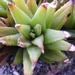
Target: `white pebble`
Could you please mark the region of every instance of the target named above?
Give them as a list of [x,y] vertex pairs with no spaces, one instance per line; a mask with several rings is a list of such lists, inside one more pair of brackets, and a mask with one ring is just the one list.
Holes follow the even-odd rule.
[[0,67],[0,75],[2,75],[2,74],[4,70],[3,71]]
[[16,75],[21,75],[16,71],[14,71],[13,74]]

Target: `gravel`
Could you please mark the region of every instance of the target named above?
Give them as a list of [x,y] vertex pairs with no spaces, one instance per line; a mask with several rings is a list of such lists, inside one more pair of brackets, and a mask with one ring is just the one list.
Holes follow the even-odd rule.
[[23,65],[22,64],[16,65],[11,65],[12,61],[13,63],[14,57],[13,55],[0,69],[0,75],[23,75]]
[[[0,75],[24,75],[23,72],[23,64],[15,65],[11,65],[12,61],[13,63],[14,57],[13,55],[12,57],[9,57],[11,58],[7,61],[8,62],[4,64],[0,69]],[[40,59],[36,65],[36,69],[35,67],[33,75],[46,75],[49,70],[49,64],[46,63],[41,60]]]
[[[57,69],[52,69],[52,66],[51,68],[52,65],[50,65],[39,59],[38,63],[36,65],[36,69],[35,67],[33,75],[75,75],[75,57],[73,57],[71,61],[71,63],[69,63],[65,68],[65,66],[63,63],[62,65],[64,68],[60,68],[59,72]],[[10,56],[10,58],[0,69],[0,75],[24,75],[23,72],[23,64],[15,65],[11,65],[12,61],[13,63],[14,57],[13,55],[11,58]],[[54,72],[57,71],[56,73]],[[56,71],[53,71],[54,70]]]
[[71,63],[66,67],[62,70],[57,73],[56,75],[75,75],[75,57],[73,57]]

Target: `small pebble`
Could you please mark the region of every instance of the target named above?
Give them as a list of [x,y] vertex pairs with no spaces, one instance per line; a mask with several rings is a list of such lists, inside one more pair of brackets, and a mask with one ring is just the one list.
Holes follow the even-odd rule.
[[6,70],[2,73],[8,75],[8,71]]
[[13,74],[16,75],[21,75],[16,71],[14,71]]
[[[15,65],[11,66],[9,63],[9,61],[3,65],[0,69],[0,75],[24,75],[23,72],[23,64]],[[39,60],[36,65],[35,69],[34,70],[34,74],[32,75],[46,75],[47,73],[50,69],[49,64],[48,64],[41,60]],[[75,75],[75,57],[74,59],[71,64],[72,65],[68,65],[70,66],[66,68],[60,72],[59,70],[59,73],[55,74],[56,75]],[[11,61],[15,60],[14,59],[14,57],[13,57],[9,60]],[[13,60],[11,60],[11,59],[12,59]]]
[[39,68],[43,65],[42,64],[38,64],[37,62],[36,67]]
[[73,71],[75,74],[75,69]]

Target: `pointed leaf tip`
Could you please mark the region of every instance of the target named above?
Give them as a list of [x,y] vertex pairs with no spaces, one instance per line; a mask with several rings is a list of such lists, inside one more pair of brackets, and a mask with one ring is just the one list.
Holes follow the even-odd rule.
[[44,55],[44,47],[42,43],[39,43],[41,44],[37,46],[41,49],[41,50]]
[[71,45],[69,51],[75,51],[75,46],[73,45]]
[[32,68],[31,66],[32,69],[33,71],[36,65],[37,61],[31,59],[32,64]]
[[66,38],[70,37],[72,35],[70,34],[66,31],[62,31],[65,35]]
[[16,24],[15,27],[17,29],[19,29],[21,25],[20,24]]
[[6,43],[4,36],[3,38],[0,38],[0,43],[1,43],[5,45]]
[[62,62],[66,63],[69,63],[70,61],[68,58]]
[[46,2],[47,3],[42,3],[42,7],[47,10],[47,8],[50,3]]
[[27,50],[32,64],[32,71],[34,69],[37,62],[41,54],[41,52],[40,48],[36,47],[38,46],[31,45],[33,46],[27,47]]
[[41,51],[44,55],[44,47],[41,41],[39,44],[35,44],[41,49]]
[[43,42],[44,38],[43,35],[42,35],[38,37],[33,40],[32,43],[33,44],[37,46],[41,49],[42,53],[44,53],[44,47]]
[[13,4],[9,2],[8,5],[10,7],[14,6],[13,5]]
[[46,9],[48,8],[44,5],[41,6]]
[[57,0],[53,0],[55,1],[51,2],[49,6],[54,7],[52,8],[56,8],[58,4],[58,1]]
[[18,41],[18,46],[24,48],[28,46],[21,41],[23,41],[19,36]]
[[31,44],[27,39],[25,40],[21,37],[19,37],[17,43],[19,47],[25,48],[31,45]]

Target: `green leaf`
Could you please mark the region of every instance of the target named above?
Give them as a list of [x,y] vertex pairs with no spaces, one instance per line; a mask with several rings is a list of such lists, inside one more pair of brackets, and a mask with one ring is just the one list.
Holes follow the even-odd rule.
[[27,4],[29,8],[32,13],[32,14],[36,14],[35,13],[38,7],[35,0],[28,0],[27,3]]
[[61,40],[48,44],[45,45],[45,49],[56,50],[54,49],[58,50],[65,51],[70,51],[75,50],[74,48],[73,50],[73,45],[69,43],[68,42],[63,40]]
[[31,61],[32,63],[33,68],[35,68],[35,66],[41,54],[41,52],[40,48],[39,48],[36,46],[31,46],[27,48],[28,53]]
[[30,31],[31,29],[29,25],[17,24],[15,26],[17,30],[18,30],[21,35],[27,39],[31,38],[30,37]]
[[29,15],[26,14],[20,9],[15,5],[11,3],[8,3],[8,6],[10,10],[12,16],[15,22],[15,23],[20,24],[30,24],[28,23],[32,20],[27,16]]
[[28,53],[26,49],[24,49],[23,56],[23,63],[24,75],[32,75],[33,71],[32,66],[32,64],[29,57]]
[[15,64],[19,64],[23,62],[23,50],[25,49],[19,48],[17,52],[14,60],[13,63],[13,64],[17,65]]
[[68,32],[64,31],[55,30],[51,29],[47,29],[45,33],[44,34],[44,44],[47,44],[55,42],[66,38],[70,37],[70,34]]
[[64,24],[62,26],[61,22],[62,22],[64,18],[66,18],[69,13],[71,13],[73,6],[72,0],[69,1],[62,6],[60,6],[62,7],[58,9],[54,14],[52,23],[51,28],[54,29],[59,29],[59,25],[60,26],[62,27]]
[[30,10],[29,9],[29,8],[25,2],[25,0],[13,0],[15,4],[16,5],[24,12],[31,18],[33,17],[33,16]]
[[61,62],[65,60],[66,58],[67,60],[67,56],[64,54],[59,50],[45,50],[45,52],[42,56],[46,58],[47,59],[48,59],[52,61]]

